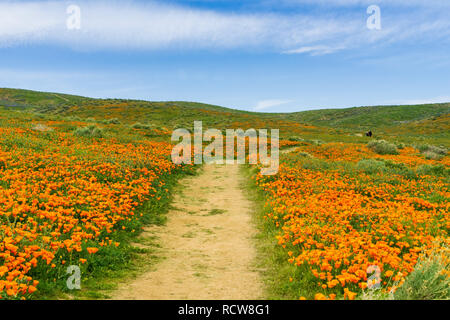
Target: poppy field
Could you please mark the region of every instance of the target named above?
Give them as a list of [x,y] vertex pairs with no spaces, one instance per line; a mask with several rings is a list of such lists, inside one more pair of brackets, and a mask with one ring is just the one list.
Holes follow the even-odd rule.
[[[319,300],[390,299],[448,299],[450,295],[449,183],[450,175],[449,105],[398,107],[381,107],[339,110],[322,110],[290,114],[259,114],[188,102],[153,102],[109,99],[105,100],[0,88],[0,300],[108,298],[104,291],[116,289],[117,282],[136,269],[136,264],[152,263],[157,257],[134,245],[147,224],[163,225],[177,185],[184,175],[196,175],[200,165],[176,165],[171,161],[171,133],[179,127],[190,129],[194,121],[203,121],[204,128],[235,129],[279,128],[280,132],[280,164],[278,174],[270,176],[260,175],[259,165],[243,166],[250,193],[255,192],[255,225],[258,232],[257,257],[269,299],[315,299]],[[79,267],[83,276],[82,290],[69,290],[67,284],[69,266]],[[374,131],[374,138],[363,135],[369,128]]]
[[[281,162],[279,175],[272,177],[254,175],[255,183],[267,199],[263,218],[267,221],[266,227],[276,236],[281,252],[281,265],[285,262],[293,266],[280,280],[279,291],[291,298],[310,299],[357,299],[376,287],[382,292],[394,295],[397,288],[401,287],[420,259],[433,253],[443,265],[442,277],[450,277],[448,266],[450,261],[448,232],[450,227],[449,202],[449,157],[445,156],[438,160],[428,159],[415,148],[403,146],[396,155],[379,155],[362,143],[327,143],[318,145],[313,143],[304,142],[291,153],[285,155]],[[447,281],[446,295],[449,290]]]
[[[37,122],[28,117],[10,117],[10,113],[2,113],[0,135],[0,299],[25,299],[39,297],[40,289],[47,293],[53,289],[65,289],[66,270],[69,265],[79,265],[83,273],[88,274],[109,265],[120,265],[130,258],[123,247],[127,245],[126,238],[140,231],[143,222],[154,211],[162,210],[169,199],[169,186],[176,176],[191,169],[174,165],[170,159],[171,145],[166,142],[147,140],[137,134],[127,138],[114,136],[106,138],[77,137],[73,132],[65,132],[72,125],[88,125],[81,123],[42,121]],[[36,130],[36,123],[46,130]]]

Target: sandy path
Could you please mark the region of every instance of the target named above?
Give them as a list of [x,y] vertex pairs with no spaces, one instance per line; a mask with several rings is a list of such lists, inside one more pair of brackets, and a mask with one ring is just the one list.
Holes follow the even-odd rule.
[[183,192],[176,196],[173,203],[174,209],[169,212],[166,226],[147,228],[143,237],[158,237],[161,245],[157,254],[165,258],[153,268],[130,283],[122,285],[113,295],[113,299],[194,299],[198,300],[219,299],[263,299],[261,280],[258,271],[253,268],[256,251],[251,241],[255,231],[251,219],[252,204],[246,197],[240,185],[243,179],[239,173],[239,165],[205,165],[199,175],[186,178],[181,181]]

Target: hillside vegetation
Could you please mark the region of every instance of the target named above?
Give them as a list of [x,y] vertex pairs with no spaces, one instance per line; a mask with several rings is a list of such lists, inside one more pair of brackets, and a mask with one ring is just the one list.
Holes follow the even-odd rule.
[[367,140],[360,135],[371,129],[377,138],[394,139],[409,143],[419,143],[424,140],[424,135],[434,143],[449,147],[449,131],[450,103],[444,104],[401,106],[382,106],[319,110],[290,113],[259,113],[236,110],[218,106],[192,102],[172,101],[160,102],[120,99],[96,99],[64,94],[40,92],[18,89],[0,89],[0,107],[10,110],[30,112],[56,120],[71,117],[72,120],[103,121],[118,121],[125,124],[169,130],[177,128],[191,128],[194,121],[201,120],[205,127],[225,128],[279,128],[282,137],[295,139],[299,137],[327,141],[362,142]]

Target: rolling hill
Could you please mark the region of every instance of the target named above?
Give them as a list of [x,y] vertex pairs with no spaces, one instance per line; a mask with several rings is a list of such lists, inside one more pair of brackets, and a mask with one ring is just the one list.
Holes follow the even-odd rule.
[[450,129],[449,121],[450,109],[450,103],[421,105],[381,106],[317,110],[288,113],[260,113],[236,110],[224,107],[194,102],[176,101],[153,102],[149,101],[121,99],[97,99],[72,95],[16,89],[0,88],[0,107],[13,110],[37,113],[49,116],[74,117],[82,119],[99,120],[117,119],[126,124],[142,123],[161,128],[170,129],[185,127],[190,128],[195,120],[202,120],[205,127],[226,128],[279,128],[283,137],[297,136],[318,137],[325,141],[336,140],[336,135],[341,135],[340,140],[347,141],[347,135],[359,135],[368,130],[373,130],[382,138],[392,136],[409,139],[420,140],[420,136],[426,134],[431,138],[435,138],[437,143],[447,145],[449,140],[448,133]]

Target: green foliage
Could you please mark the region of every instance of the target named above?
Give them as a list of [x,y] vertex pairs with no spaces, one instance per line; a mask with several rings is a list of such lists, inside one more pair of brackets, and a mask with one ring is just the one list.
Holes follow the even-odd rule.
[[152,126],[147,124],[143,124],[139,122],[135,123],[131,126],[134,129],[142,129],[147,130],[152,129]]
[[450,177],[450,169],[448,169],[443,165],[441,164],[437,165],[433,165],[425,164],[420,166],[416,169],[417,174],[424,176],[424,175],[437,176],[443,176]]
[[120,124],[120,120],[117,118],[111,118],[113,119],[109,119],[102,121],[106,124]]
[[91,125],[83,128],[79,128],[75,130],[74,135],[83,137],[102,138],[103,136],[103,130],[94,125]]
[[295,154],[301,157],[310,158],[314,158],[312,155],[306,152],[298,152]]
[[424,153],[426,152],[430,152],[441,155],[445,156],[448,152],[446,148],[442,147],[439,147],[431,145],[425,144],[426,145],[421,145],[417,146],[417,148],[420,152]]
[[297,136],[292,136],[287,139],[290,141],[296,141],[301,142],[305,141],[304,139]]
[[377,160],[373,159],[363,159],[357,163],[357,168],[367,174],[371,174],[383,172],[386,168],[385,163],[382,161]]
[[398,154],[398,151],[396,145],[388,142],[384,140],[375,140],[370,142],[369,142],[367,146],[371,149],[378,154],[383,155],[390,154],[394,155]]
[[397,300],[437,300],[450,299],[450,277],[446,274],[450,267],[448,263],[445,263],[439,254],[435,253],[427,257],[419,260],[413,271],[407,276],[403,285],[398,288],[394,294],[394,298]]
[[423,120],[450,113],[450,103],[444,103],[444,104],[396,106],[382,106],[360,107],[341,109],[316,110],[293,113],[288,115],[278,115],[283,118],[288,117],[306,123],[337,128],[353,128],[367,130],[372,129],[377,136],[377,132],[374,129],[386,127],[392,127],[404,123]]
[[315,170],[319,171],[326,170],[330,170],[334,165],[333,163],[320,159],[305,156],[301,156],[304,157],[304,161],[301,162],[303,168],[309,170]]
[[427,159],[435,160],[439,160],[446,156],[448,152],[446,148],[442,147],[439,147],[431,145],[423,144],[425,145],[420,145],[416,147],[425,157]]

